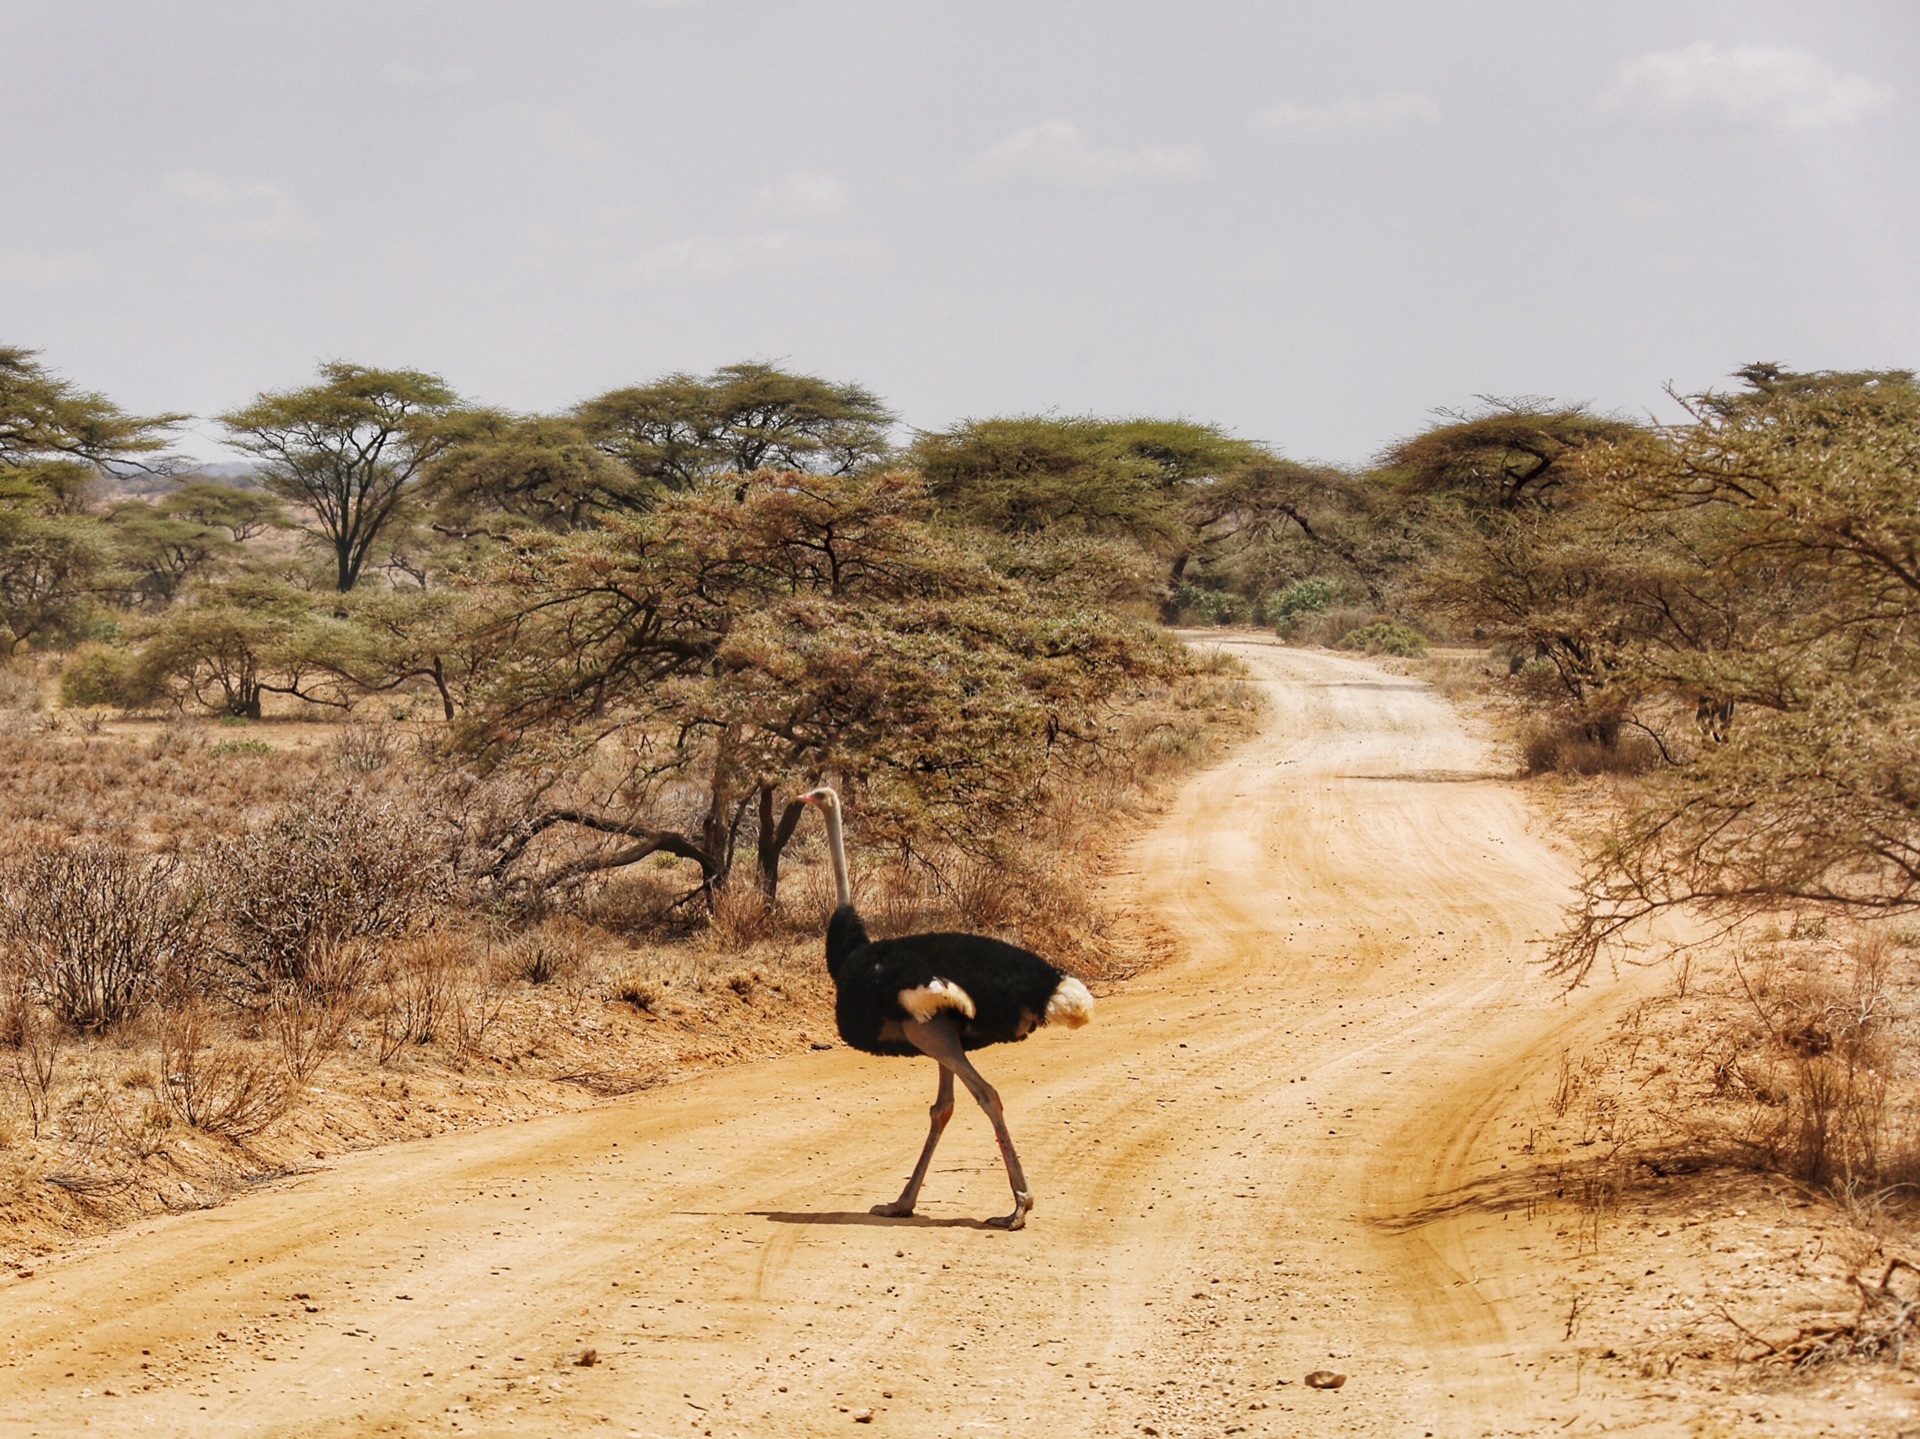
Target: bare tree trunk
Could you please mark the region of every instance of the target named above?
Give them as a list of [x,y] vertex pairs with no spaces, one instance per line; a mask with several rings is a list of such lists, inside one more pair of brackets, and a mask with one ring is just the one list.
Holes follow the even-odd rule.
[[758,860],[762,887],[770,903],[777,898],[780,862],[785,848],[791,839],[804,807],[798,800],[788,801],[776,822],[774,816],[775,787],[770,783],[762,782],[758,791]]
[[455,705],[446,681],[443,662],[439,655],[434,655],[432,662],[431,678],[442,700],[445,721],[452,722],[456,717]]

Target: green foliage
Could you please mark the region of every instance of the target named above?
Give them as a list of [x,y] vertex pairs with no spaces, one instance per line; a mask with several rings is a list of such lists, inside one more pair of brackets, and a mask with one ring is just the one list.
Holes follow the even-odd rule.
[[1260,451],[1212,426],[1183,421],[1081,417],[1021,416],[968,421],[947,432],[921,434],[910,455],[940,507],[965,523],[1008,534],[1064,533],[1129,537],[1153,550],[1179,549],[1187,530],[1182,504],[1190,489],[1249,463]]
[[239,545],[270,530],[292,528],[293,522],[282,503],[273,495],[208,481],[195,481],[184,484],[165,495],[153,506],[161,515],[224,531],[232,542]]
[[606,515],[648,509],[665,490],[658,477],[637,472],[592,442],[580,420],[570,417],[520,416],[484,409],[461,417],[455,443],[433,461],[426,478],[440,521],[462,529],[487,525],[496,519],[563,531],[580,528]]
[[311,595],[264,575],[243,575],[231,580],[200,585],[156,620],[138,650],[137,678],[130,682],[151,692],[167,688],[235,718],[260,719],[264,696],[277,693],[321,704],[342,705],[348,702],[337,679],[340,661],[363,641],[341,616],[315,611]]
[[[743,482],[738,496],[704,489],[669,496],[655,511],[576,536],[530,538],[489,577],[502,609],[495,625],[502,653],[458,731],[465,748],[493,764],[550,762],[591,750],[635,757],[619,786],[629,808],[619,816],[558,813],[550,820],[626,835],[638,842],[614,858],[626,864],[663,849],[697,860],[715,883],[726,874],[743,826],[756,823],[763,881],[771,888],[794,811],[775,821],[775,795],[829,774],[861,798],[870,829],[909,844],[931,838],[978,843],[1022,804],[1049,769],[1104,741],[1099,718],[1112,697],[1168,661],[1145,635],[1097,610],[1035,605],[1023,590],[930,529],[925,491],[915,478],[892,474],[863,478],[763,473]],[[697,825],[671,822],[691,788],[704,796]],[[502,847],[503,869],[526,852],[518,837]]]
[[227,529],[209,525],[140,500],[131,500],[117,506],[105,517],[119,566],[125,573],[129,597],[150,608],[161,608],[172,601],[186,581],[210,570],[239,552]]
[[1191,585],[1182,585],[1174,592],[1173,605],[1178,615],[1187,622],[1205,625],[1231,625],[1241,621],[1246,611],[1246,602],[1239,596],[1221,591],[1204,589]]
[[1326,611],[1340,596],[1340,585],[1326,576],[1310,576],[1292,583],[1266,604],[1266,616],[1282,638],[1291,635],[1304,617]]
[[1638,426],[1612,417],[1593,415],[1586,406],[1557,406],[1537,398],[1501,399],[1486,397],[1481,411],[1449,415],[1450,421],[1391,447],[1381,456],[1381,466],[1405,493],[1416,497],[1449,500],[1471,512],[1510,511],[1557,502],[1575,468],[1572,462],[1590,445],[1621,443],[1642,432]]
[[[1559,957],[1574,974],[1641,919],[1679,905],[1735,917],[1795,902],[1875,913],[1920,907],[1920,797],[1911,780],[1920,716],[1920,510],[1913,504],[1913,475],[1920,470],[1920,388],[1908,372],[1797,375],[1758,365],[1743,372],[1744,389],[1695,398],[1690,422],[1654,435],[1634,434],[1581,455],[1578,484],[1553,507],[1477,526],[1446,562],[1441,588],[1457,613],[1555,665],[1582,732],[1608,743],[1621,733],[1648,737],[1663,759],[1635,788],[1631,815],[1591,859],[1583,916]],[[1733,705],[1732,729],[1711,736],[1694,728],[1696,705]]]
[[113,556],[108,538],[97,520],[83,514],[61,513],[28,500],[12,503],[0,502],[0,657],[30,643],[46,645],[74,639],[83,633],[94,609],[94,590],[104,580]]
[[648,385],[613,391],[579,405],[572,416],[589,441],[644,483],[635,495],[683,491],[722,473],[746,475],[763,468],[846,475],[880,460],[889,453],[888,432],[895,418],[875,394],[858,385],[787,372],[758,361],[723,366],[706,377],[678,372]]
[[93,593],[103,580],[113,555],[98,522],[84,512],[87,489],[103,465],[139,463],[136,458],[162,448],[165,431],[184,416],[130,417],[101,396],[79,390],[39,365],[32,350],[0,346],[0,657],[29,644],[60,643],[83,632],[93,606]]
[[60,704],[69,707],[113,707],[129,712],[148,708],[165,698],[165,687],[132,651],[91,643],[74,650],[61,671],[59,684]]
[[207,752],[210,757],[216,758],[228,755],[269,755],[275,753],[274,747],[266,741],[256,739],[222,740],[209,748]]
[[1426,653],[1428,643],[1418,632],[1399,622],[1386,619],[1377,619],[1368,625],[1352,630],[1339,640],[1338,648],[1361,651],[1371,655],[1385,654],[1403,657],[1416,657]]
[[330,361],[320,367],[321,383],[299,390],[263,393],[250,405],[219,417],[233,446],[262,460],[266,487],[304,511],[303,525],[334,552],[336,588],[345,593],[357,584],[375,544],[398,522],[422,471],[458,440],[458,399],[439,377],[414,370],[385,371]]
[[164,432],[188,417],[174,414],[146,417],[128,415],[101,395],[79,390],[37,363],[36,351],[0,345],[0,504],[27,502],[67,512],[78,507],[86,484],[102,465],[136,463],[135,456],[157,452],[165,443]]

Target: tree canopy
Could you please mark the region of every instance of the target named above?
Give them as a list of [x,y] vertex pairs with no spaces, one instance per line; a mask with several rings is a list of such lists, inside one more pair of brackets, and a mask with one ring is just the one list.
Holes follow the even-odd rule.
[[640,475],[591,440],[581,422],[570,416],[519,416],[496,410],[473,410],[460,418],[451,444],[434,459],[425,476],[439,524],[461,531],[498,524],[528,524],[560,531],[579,529],[609,515],[646,509],[656,501],[662,488],[652,477]]
[[888,455],[890,428],[897,417],[864,386],[785,371],[766,363],[749,361],[723,366],[706,376],[677,372],[647,385],[615,390],[580,404],[572,415],[590,441],[660,493],[684,491],[721,473],[749,474],[763,468],[846,476]]
[[[1099,738],[1096,718],[1119,687],[1165,662],[1145,636],[1097,611],[1051,610],[930,529],[925,492],[912,476],[842,477],[764,471],[742,481],[741,491],[673,494],[655,510],[578,535],[529,537],[490,577],[503,605],[494,625],[504,655],[459,729],[467,750],[492,762],[618,755],[620,814],[571,806],[531,818],[501,849],[503,867],[516,863],[536,836],[561,823],[627,836],[635,844],[589,863],[627,863],[661,849],[697,860],[710,882],[725,876],[742,836],[754,835],[763,883],[771,890],[796,810],[776,800],[827,774],[864,798],[867,817],[905,842],[976,840],[1029,795],[1046,769]],[[700,795],[696,815],[675,817],[689,793]]]
[[185,416],[131,416],[100,395],[80,390],[39,364],[36,351],[0,346],[0,654],[9,654],[26,644],[71,638],[78,632],[111,565],[114,550],[95,518],[85,512],[89,484],[104,466],[138,464],[164,447],[167,431]]
[[948,431],[921,434],[909,454],[941,508],[966,523],[1009,534],[1068,533],[1126,536],[1157,552],[1179,551],[1187,537],[1183,505],[1191,488],[1233,473],[1262,454],[1260,447],[1213,426],[1188,421],[1030,415],[966,421]]
[[373,548],[399,517],[425,467],[454,443],[457,431],[449,422],[460,406],[457,397],[438,376],[412,370],[380,370],[339,362],[320,366],[321,382],[303,389],[263,393],[252,404],[219,417],[234,447],[260,458],[267,488],[298,506],[305,527],[334,551],[336,588],[345,593],[357,584]]
[[[1581,513],[1539,516],[1481,533],[1481,561],[1462,564],[1455,583],[1507,609],[1512,630],[1568,654],[1584,643],[1588,697],[1656,736],[1665,760],[1634,789],[1628,816],[1593,859],[1578,923],[1560,952],[1575,974],[1644,918],[1681,906],[1738,919],[1780,904],[1814,904],[1868,913],[1920,908],[1920,793],[1912,779],[1920,712],[1920,515],[1912,479],[1920,470],[1920,389],[1909,372],[1795,374],[1759,365],[1742,372],[1743,388],[1692,398],[1688,422],[1593,447],[1581,460]],[[1700,697],[1736,713],[1727,743],[1686,733]]]
[[1487,397],[1478,412],[1448,414],[1448,421],[1392,446],[1380,456],[1379,467],[1413,497],[1449,499],[1474,512],[1507,511],[1552,504],[1573,470],[1572,460],[1589,444],[1619,442],[1637,433],[1640,427],[1618,418],[1596,415],[1585,405],[1564,406],[1534,397],[1507,399]]

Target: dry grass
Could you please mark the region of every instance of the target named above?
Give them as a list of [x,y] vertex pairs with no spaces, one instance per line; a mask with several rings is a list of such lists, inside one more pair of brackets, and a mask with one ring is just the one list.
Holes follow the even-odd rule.
[[[1609,1351],[1637,1357],[1643,1376],[1668,1377],[1683,1362],[1808,1370],[1846,1360],[1902,1362],[1920,1329],[1920,1141],[1920,952],[1885,930],[1785,921],[1734,946],[1695,950],[1674,959],[1664,988],[1632,1007],[1609,1038],[1582,1053],[1567,1051],[1523,1151],[1542,1198],[1569,1206],[1568,1239],[1614,1280],[1598,1294],[1610,1312]],[[1693,1253],[1691,1290],[1637,1293],[1642,1261],[1657,1264],[1677,1250]]]

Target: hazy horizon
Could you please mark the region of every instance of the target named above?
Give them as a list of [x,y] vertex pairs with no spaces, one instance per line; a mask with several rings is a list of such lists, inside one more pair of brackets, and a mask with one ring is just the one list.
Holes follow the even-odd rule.
[[[996,412],[1153,413],[1214,421],[1297,457],[1354,462],[1479,394],[1537,394],[1632,413],[1673,414],[1661,386],[1697,390],[1760,358],[1804,368],[1913,366],[1920,357],[1916,94],[1920,15],[1900,2],[1370,5],[986,3],[946,11],[857,0],[805,5],[696,0],[172,5],[0,0],[14,114],[0,152],[17,206],[0,247],[0,342],[32,346],[59,373],[133,410],[213,413],[309,380],[322,358],[433,370],[475,401],[540,411],[662,374],[756,357],[871,387],[920,429]],[[203,419],[181,437],[186,452],[221,459],[217,428]]]

